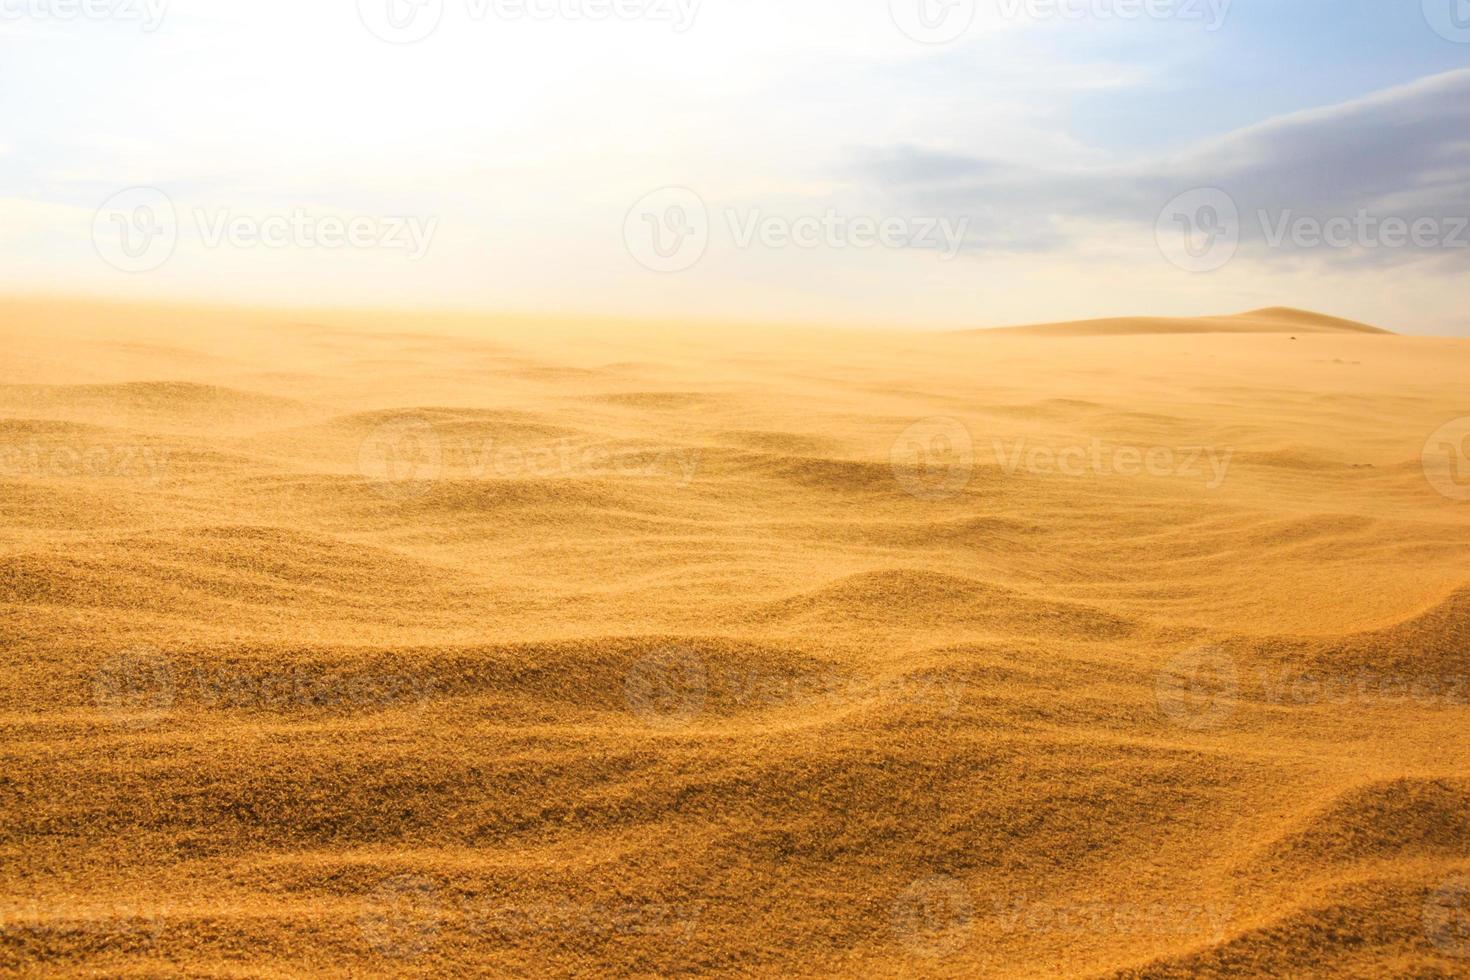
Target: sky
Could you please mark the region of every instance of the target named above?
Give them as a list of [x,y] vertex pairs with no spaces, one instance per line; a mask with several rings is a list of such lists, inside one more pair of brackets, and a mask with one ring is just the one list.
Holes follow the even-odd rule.
[[1121,315],[1199,315],[1289,304],[1416,333],[1470,335],[1470,18],[1465,0],[0,0],[0,290],[314,306],[373,306],[827,323],[914,329],[973,327]]

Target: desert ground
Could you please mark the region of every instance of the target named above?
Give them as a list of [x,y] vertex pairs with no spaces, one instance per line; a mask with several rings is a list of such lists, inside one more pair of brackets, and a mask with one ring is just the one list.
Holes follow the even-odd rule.
[[1470,342],[1402,336],[1295,310],[938,333],[370,312],[298,313],[13,298],[0,305],[0,635],[4,639],[0,815],[0,972],[42,975],[253,977],[266,976],[1467,976],[1470,956]]

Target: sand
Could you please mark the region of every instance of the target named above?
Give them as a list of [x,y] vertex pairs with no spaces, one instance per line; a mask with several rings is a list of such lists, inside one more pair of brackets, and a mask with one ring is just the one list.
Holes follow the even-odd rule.
[[0,304],[0,629],[4,638],[0,971],[95,976],[633,975],[948,976],[1464,975],[1470,968],[1470,510],[1469,423],[1470,344],[1383,334],[1300,311],[937,334],[369,313],[302,314],[15,299]]

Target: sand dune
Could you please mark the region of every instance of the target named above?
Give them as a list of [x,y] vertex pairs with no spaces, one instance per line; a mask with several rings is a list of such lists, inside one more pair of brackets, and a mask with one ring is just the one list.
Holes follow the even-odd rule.
[[1358,322],[1291,308],[1275,307],[1229,316],[1185,318],[1135,317],[1013,327],[984,331],[988,333],[1017,333],[1056,336],[1104,336],[1150,334],[1236,333],[1344,333],[1384,334],[1390,331]]
[[1470,491],[1457,464],[1470,348],[1287,309],[1194,320],[1123,320],[937,335],[170,308],[17,300],[3,305],[8,361],[0,380],[0,631],[6,641],[0,843],[0,970],[113,976],[614,975],[948,976],[1459,975],[1466,971],[1470,774]]

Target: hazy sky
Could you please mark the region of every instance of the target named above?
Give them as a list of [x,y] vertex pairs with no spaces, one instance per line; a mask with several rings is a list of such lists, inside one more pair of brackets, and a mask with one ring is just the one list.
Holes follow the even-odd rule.
[[1303,305],[1408,331],[1469,334],[1470,210],[1470,0],[24,0],[0,0],[0,286],[13,291],[72,291],[309,304],[379,304],[831,321],[913,327],[986,325],[1132,313],[1190,314]]

